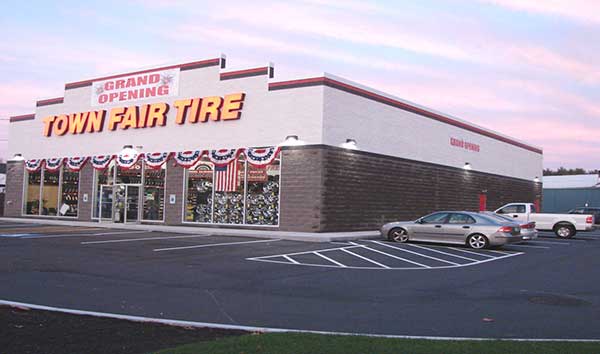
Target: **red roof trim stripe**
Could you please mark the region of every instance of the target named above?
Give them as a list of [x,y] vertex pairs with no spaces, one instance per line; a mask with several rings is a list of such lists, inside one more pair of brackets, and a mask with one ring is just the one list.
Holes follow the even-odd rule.
[[31,120],[35,119],[35,114],[27,114],[25,115],[13,116],[9,118],[9,122],[15,122],[22,121]]
[[64,97],[57,97],[59,98],[54,98],[50,99],[40,100],[36,102],[36,107],[44,106],[49,105],[63,103],[64,101]]
[[267,75],[268,73],[269,67],[258,67],[260,68],[256,68],[234,71],[228,72],[224,72],[220,74],[220,79],[223,80],[238,78],[246,77],[263,75]]
[[125,76],[134,75],[163,70],[178,68],[182,70],[188,70],[192,69],[197,68],[220,65],[221,58],[215,58],[211,59],[167,66],[149,69],[114,75],[102,77],[91,79],[75,82],[65,84],[65,89],[69,89],[87,86],[91,85],[94,81],[98,81],[103,80],[116,78]]
[[407,111],[467,130],[485,136],[540,154],[543,154],[542,150],[514,140],[471,125],[446,116],[423,109],[361,88],[325,77],[316,77],[314,78],[277,82],[269,84],[269,90],[276,90],[301,87],[324,85],[338,89],[386,104]]

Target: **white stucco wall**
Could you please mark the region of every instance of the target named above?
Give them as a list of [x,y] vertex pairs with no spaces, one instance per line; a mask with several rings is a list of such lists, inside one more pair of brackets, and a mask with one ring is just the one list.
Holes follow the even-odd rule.
[[[442,122],[334,88],[325,87],[324,96],[324,114],[323,143],[330,145],[339,145],[349,138],[355,139],[360,150],[415,160],[462,168],[469,161],[473,170],[531,180],[542,176],[543,164],[543,156],[535,152]],[[449,144],[452,137],[480,145],[479,153],[456,147]],[[365,87],[328,74],[330,78],[361,88]],[[384,95],[389,98],[399,99],[368,88],[369,91]]]
[[[322,107],[323,87],[309,87],[278,91],[268,91],[268,79],[266,75],[220,81],[219,69],[217,66],[180,71],[179,96],[146,100],[95,107],[90,107],[91,86],[65,90],[64,103],[38,107],[34,120],[14,122],[9,125],[9,157],[19,152],[27,159],[117,153],[127,144],[144,147],[140,151],[151,152],[178,151],[193,149],[211,149],[277,145],[282,142],[287,135],[299,135],[303,141],[313,144],[321,143],[322,131]],[[240,120],[236,120],[179,125],[174,123],[176,110],[172,104],[176,99],[212,96],[222,96],[243,91],[246,95]],[[153,102],[168,102],[171,107],[168,114],[166,126],[149,128],[108,131],[109,109],[118,106],[140,105]],[[68,114],[100,109],[107,110],[103,132],[70,135],[43,137],[43,119],[50,115]]]

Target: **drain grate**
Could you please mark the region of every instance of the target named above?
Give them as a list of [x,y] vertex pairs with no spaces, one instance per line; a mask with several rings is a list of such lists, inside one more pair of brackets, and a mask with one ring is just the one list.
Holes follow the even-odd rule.
[[581,299],[569,296],[556,295],[550,294],[545,295],[541,295],[529,297],[529,302],[536,304],[552,305],[559,306],[569,306],[573,307],[586,306],[592,305],[589,302]]

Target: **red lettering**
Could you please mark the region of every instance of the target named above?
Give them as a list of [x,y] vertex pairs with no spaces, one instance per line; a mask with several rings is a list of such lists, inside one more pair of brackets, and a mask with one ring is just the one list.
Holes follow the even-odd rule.
[[147,83],[148,76],[146,75],[142,75],[144,76],[139,76],[137,80],[137,85],[139,86],[144,85],[148,84]]
[[126,83],[126,87],[128,88],[134,86],[136,86],[136,83],[134,78],[128,78]]
[[98,97],[98,101],[101,105],[102,104],[106,103],[108,99],[108,95],[106,94],[100,94]]
[[153,75],[149,75],[149,84],[153,84],[156,83],[160,81],[160,75],[158,74],[151,74]]
[[114,89],[114,83],[113,81],[109,81],[104,84],[104,89],[105,91],[109,91]]
[[160,96],[164,95],[168,95],[169,93],[169,86],[167,85],[162,85],[158,87],[158,95]]
[[113,92],[109,94],[109,100],[107,101],[112,102],[113,102],[115,98],[119,97],[118,96],[118,93],[114,92]]
[[120,80],[116,80],[116,83],[115,88],[118,89],[124,88],[125,80],[121,79]]

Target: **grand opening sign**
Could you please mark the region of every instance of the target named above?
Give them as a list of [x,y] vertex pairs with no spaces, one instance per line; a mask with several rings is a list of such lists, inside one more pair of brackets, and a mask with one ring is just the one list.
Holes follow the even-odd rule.
[[92,83],[91,106],[98,106],[121,103],[153,98],[174,96],[178,94],[179,88],[179,68],[173,69],[163,70],[97,81]]
[[53,135],[60,136],[67,134],[78,134],[102,132],[106,127],[109,132],[119,129],[125,130],[131,128],[149,128],[167,125],[167,117],[172,105],[175,110],[175,124],[182,125],[186,123],[192,124],[233,120],[240,119],[246,93],[233,93],[223,96],[210,96],[177,100],[171,105],[167,103],[157,103],[115,107],[108,111],[104,109],[68,114],[47,116],[43,120],[44,125],[43,135],[49,137]]

